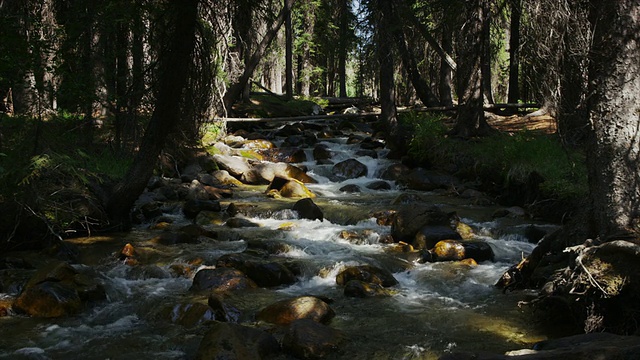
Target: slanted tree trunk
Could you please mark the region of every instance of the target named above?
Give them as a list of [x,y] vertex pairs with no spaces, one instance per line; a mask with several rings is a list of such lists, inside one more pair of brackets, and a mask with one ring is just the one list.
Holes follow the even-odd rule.
[[603,240],[614,238],[621,233],[638,235],[640,215],[640,4],[637,0],[591,0],[591,18],[594,31],[589,74],[592,87],[589,109],[592,128],[589,150],[589,182],[592,205],[592,223],[595,227],[595,232]]
[[421,75],[419,71],[417,63],[413,53],[409,50],[403,30],[403,27],[397,24],[401,24],[401,20],[399,16],[395,17],[397,23],[393,28],[393,33],[397,47],[400,53],[403,65],[415,90],[418,97],[424,105],[430,107],[439,105],[439,101],[430,88],[430,87]]
[[476,0],[465,3],[465,17],[466,21],[459,33],[458,43],[457,91],[459,98],[459,106],[455,125],[451,132],[452,135],[464,138],[489,134],[490,127],[484,118],[482,76],[481,68],[482,58],[482,38],[483,0]]
[[[439,86],[440,104],[442,106],[449,107],[453,106],[452,87],[452,70],[445,57],[441,57],[440,68]],[[442,26],[442,35],[441,39],[442,45],[442,49],[448,54],[452,53],[453,49],[453,37],[451,27],[449,23],[446,20]]]
[[247,85],[255,69],[264,55],[269,45],[276,36],[285,19],[286,12],[292,8],[294,0],[285,0],[284,6],[275,20],[269,28],[264,37],[251,56],[248,62],[246,63],[244,71],[236,83],[232,85],[224,96],[223,102],[225,107],[228,112],[232,109],[232,105],[239,99],[243,90]]
[[172,16],[172,22],[174,29],[171,37],[169,50],[164,54],[160,77],[160,83],[155,108],[139,149],[132,165],[123,179],[115,185],[107,204],[107,212],[114,226],[126,228],[130,225],[129,213],[135,201],[143,191],[152,174],[159,155],[163,148],[166,139],[180,119],[180,111],[184,88],[188,82],[189,67],[195,43],[195,32],[197,21],[197,11],[199,0],[174,0],[169,3],[167,10],[168,16]]

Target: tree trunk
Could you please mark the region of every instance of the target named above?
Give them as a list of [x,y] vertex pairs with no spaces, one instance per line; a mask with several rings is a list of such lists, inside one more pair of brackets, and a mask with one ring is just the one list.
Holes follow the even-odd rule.
[[137,154],[132,165],[123,179],[115,185],[107,205],[107,212],[114,226],[126,228],[130,225],[130,211],[135,201],[142,192],[152,174],[159,155],[162,150],[167,137],[180,119],[180,111],[184,88],[188,82],[189,67],[195,43],[195,31],[197,23],[197,12],[199,0],[174,0],[168,4],[167,14],[172,17],[174,28],[170,43],[170,48],[163,56],[162,71],[160,75],[160,84],[154,111]]
[[481,78],[483,90],[483,96],[490,105],[495,103],[493,95],[492,86],[491,36],[490,32],[491,28],[491,15],[490,11],[489,0],[481,0],[482,12],[482,46],[481,69]]
[[465,15],[466,22],[459,33],[458,46],[457,91],[459,98],[459,106],[455,125],[450,135],[466,138],[488,134],[490,128],[484,117],[483,102],[482,71],[481,73],[482,57],[483,7],[482,0],[475,0],[471,2],[465,2]]
[[592,25],[594,30],[590,72],[591,96],[589,107],[592,130],[588,165],[590,191],[592,203],[592,223],[595,227],[595,232],[603,240],[614,238],[621,233],[638,235],[640,214],[640,106],[638,101],[640,93],[640,5],[637,0],[590,0]]
[[252,75],[255,69],[264,55],[269,45],[276,36],[285,19],[286,12],[292,8],[294,0],[285,0],[284,8],[280,12],[276,19],[266,33],[264,37],[246,64],[244,71],[236,83],[232,85],[224,96],[224,106],[229,113],[232,108],[232,105],[239,99],[243,89],[247,86]]
[[348,25],[349,27],[348,18],[348,0],[340,0],[339,8],[339,35],[338,64],[339,88],[339,97],[347,97],[347,89],[346,85],[347,81],[346,74],[346,68],[348,48]]
[[[439,85],[440,105],[448,107],[453,106],[452,87],[452,70],[444,57],[441,57],[439,79]],[[453,52],[453,37],[450,25],[446,20],[442,27],[442,36],[441,40],[442,44],[442,49],[449,54]]]
[[380,98],[381,112],[379,120],[383,125],[387,134],[387,141],[389,148],[393,151],[404,152],[406,145],[399,140],[399,133],[397,117],[397,110],[395,102],[394,61],[391,40],[391,31],[393,24],[391,0],[377,0],[376,6],[378,31],[377,35],[378,51],[378,57],[380,69],[379,73],[380,79]]
[[287,7],[285,3],[284,11],[285,10],[285,53],[285,75],[286,89],[285,91],[286,99],[289,100],[293,98],[293,32],[291,14],[291,7]]
[[520,23],[522,8],[521,0],[510,0],[510,7],[511,17],[509,39],[509,72],[508,95],[507,103],[516,103],[520,100],[519,87],[519,58],[520,36]]
[[[415,58],[408,48],[402,26],[396,25],[393,28],[393,32],[396,44],[401,55],[402,63],[413,86],[418,97],[425,106],[430,107],[439,105],[439,101],[433,93],[427,83],[421,75]],[[401,24],[401,20],[399,16],[394,17],[399,25]]]

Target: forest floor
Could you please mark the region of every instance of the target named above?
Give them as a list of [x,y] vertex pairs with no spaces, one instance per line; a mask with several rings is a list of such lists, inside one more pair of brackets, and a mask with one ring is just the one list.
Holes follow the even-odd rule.
[[555,119],[548,115],[528,117],[529,116],[520,116],[516,115],[510,116],[505,116],[491,115],[487,120],[490,125],[500,131],[514,133],[520,131],[529,131],[547,134],[554,134],[557,130],[557,124]]

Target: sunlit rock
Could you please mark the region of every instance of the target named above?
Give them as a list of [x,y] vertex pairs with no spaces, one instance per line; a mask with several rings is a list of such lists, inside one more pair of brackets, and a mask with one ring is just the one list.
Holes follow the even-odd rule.
[[287,299],[279,301],[268,306],[261,310],[257,315],[258,320],[280,325],[286,325],[291,323],[296,320],[303,319],[307,319],[321,323],[328,323],[336,314],[327,303],[317,297],[309,296],[302,296],[291,299]]
[[312,192],[301,182],[297,180],[293,179],[288,179],[280,177],[275,177],[268,187],[266,191],[268,193],[273,192],[275,189],[280,196],[290,198],[311,198],[317,196]]
[[282,346],[286,352],[300,359],[316,359],[325,358],[329,356],[337,350],[346,337],[339,331],[330,327],[308,319],[302,319],[292,322],[286,330],[285,335],[282,341]]
[[478,262],[489,261],[493,261],[494,257],[493,251],[490,245],[484,242],[476,241],[466,241],[444,240],[438,242],[431,251],[437,261],[456,261],[471,258]]

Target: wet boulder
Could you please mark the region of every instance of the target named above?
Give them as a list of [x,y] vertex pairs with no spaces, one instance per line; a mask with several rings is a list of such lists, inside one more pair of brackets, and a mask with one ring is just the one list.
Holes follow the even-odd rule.
[[330,327],[308,319],[302,319],[292,322],[286,330],[282,343],[283,349],[288,353],[300,359],[319,359],[328,357],[338,349],[345,338],[343,334],[339,331]]
[[344,291],[344,296],[351,297],[364,298],[378,296],[389,296],[390,292],[382,286],[378,284],[366,282],[359,280],[350,280],[345,284]]
[[256,283],[241,271],[231,268],[219,267],[214,269],[203,269],[197,272],[193,280],[192,285],[189,290],[197,292],[201,291],[227,292],[229,291],[250,289],[257,287]]
[[332,174],[342,179],[351,179],[366,176],[368,172],[367,166],[355,159],[348,159],[334,165],[332,169]]
[[324,216],[322,210],[315,204],[311,198],[306,198],[300,200],[295,203],[292,209],[298,213],[299,218],[304,219],[314,220],[318,220],[323,221]]
[[220,212],[222,209],[219,201],[215,200],[189,200],[184,203],[183,208],[183,212],[186,218],[192,219],[196,217],[201,211],[205,211]]
[[215,265],[218,267],[234,268],[244,273],[260,287],[273,287],[292,284],[297,281],[296,277],[291,270],[281,263],[267,260],[245,254],[238,253],[234,254],[227,254],[220,257]]
[[260,225],[259,224],[252,221],[251,220],[240,217],[234,217],[229,219],[225,222],[225,226],[232,228],[245,228],[256,227],[260,227]]
[[394,163],[385,169],[381,176],[382,179],[386,180],[397,181],[401,179],[405,176],[410,172],[410,168],[403,164],[399,163]]
[[166,318],[174,324],[178,324],[184,327],[191,328],[195,327],[209,321],[217,320],[213,310],[207,305],[200,303],[183,303],[179,304],[176,304],[163,310],[162,314],[163,318]]
[[318,144],[314,147],[313,152],[314,161],[315,160],[317,161],[322,160],[330,160],[332,157],[332,153],[329,148],[326,144]]
[[212,186],[221,186],[236,185],[240,185],[243,183],[234,177],[226,170],[218,170],[214,171],[210,174],[203,175],[199,180],[204,184]]
[[229,322],[236,323],[239,321],[241,313],[238,309],[226,303],[223,299],[219,294],[213,293],[208,298],[208,307],[212,310],[214,314],[215,320],[223,322]]
[[423,228],[427,226],[449,226],[457,218],[455,214],[446,212],[433,205],[427,205],[413,204],[403,206],[399,208],[393,220],[391,227],[391,233],[396,242],[402,241],[408,243],[413,243],[417,233]]
[[390,287],[398,284],[398,282],[389,271],[369,265],[363,265],[359,266],[354,266],[348,267],[336,276],[336,283],[342,287],[352,280],[357,280],[380,285],[384,287]]
[[339,191],[349,193],[358,193],[362,191],[362,190],[359,185],[353,184],[349,184],[342,186],[339,190]]
[[378,180],[380,181],[376,181],[366,184],[366,188],[373,190],[379,191],[380,190],[391,190],[391,186],[388,182],[383,180]]
[[78,313],[87,302],[98,301],[105,299],[106,295],[103,285],[97,279],[94,274],[85,274],[78,271],[65,262],[57,261],[52,261],[40,268],[29,280],[22,291],[13,304],[13,308],[16,312],[23,313],[36,317],[58,317],[72,315]]
[[427,225],[418,230],[412,243],[411,243],[416,250],[427,249],[432,249],[440,240],[461,240],[462,238],[458,232],[447,225]]
[[226,155],[220,155],[218,154],[213,157],[217,164],[219,169],[227,171],[230,175],[237,179],[241,179],[243,175],[249,173],[252,167],[246,158],[239,157]]
[[487,243],[479,241],[466,241],[444,240],[438,242],[431,251],[436,261],[455,261],[472,258],[477,262],[490,261],[494,261],[494,254],[491,246]]
[[44,281],[25,289],[15,301],[12,308],[17,312],[36,317],[42,317],[49,318],[67,316],[79,313],[82,308],[82,302],[77,291],[72,284],[54,281]]
[[296,147],[281,147],[279,148],[274,148],[266,150],[261,150],[260,153],[263,157],[263,160],[275,163],[301,163],[307,161],[307,158],[304,150]]
[[447,189],[460,184],[461,182],[456,177],[431,170],[427,170],[423,168],[415,168],[397,180],[398,182],[410,189],[422,191],[432,191],[438,189]]
[[263,359],[273,355],[280,351],[280,346],[277,340],[270,334],[265,331],[250,327],[226,322],[214,322],[201,341],[195,357],[196,360],[218,360],[225,359],[246,360]]
[[293,179],[297,180],[303,183],[316,183],[317,181],[310,176],[306,174],[306,172],[299,167],[285,163],[274,163],[264,162],[255,165],[252,171],[255,177],[259,179],[261,183],[268,184],[276,178]]
[[302,296],[294,298],[282,300],[267,306],[260,311],[257,315],[257,319],[266,322],[279,325],[288,325],[296,320],[307,319],[320,323],[327,323],[335,316],[335,312],[325,301],[313,296]]

